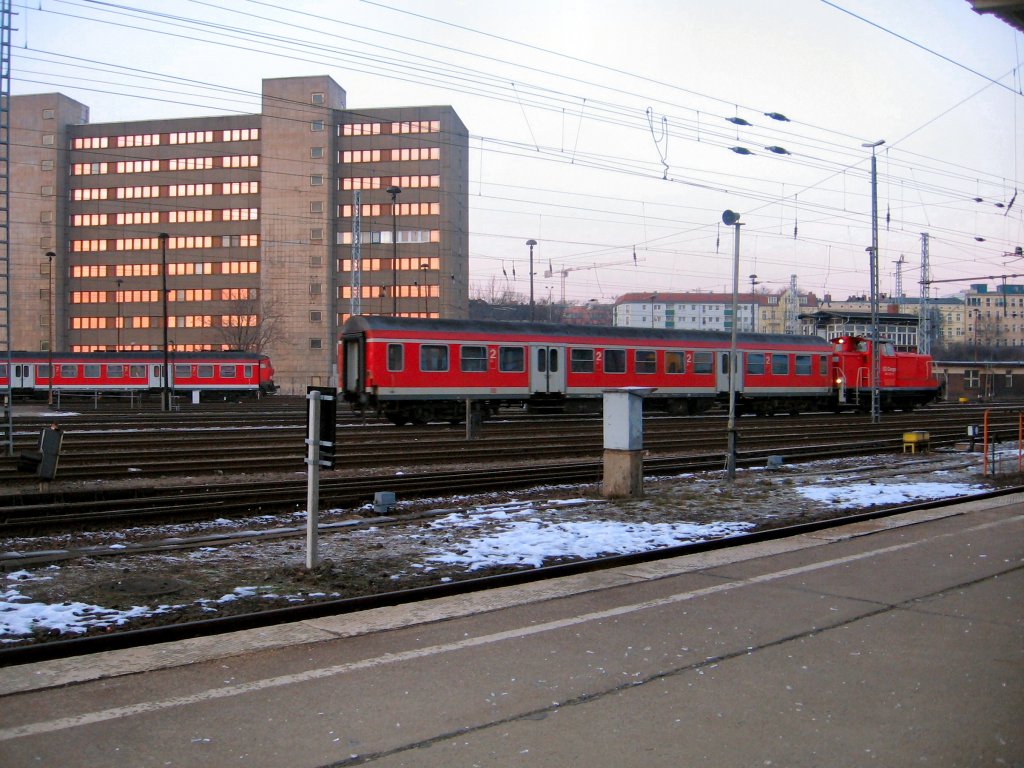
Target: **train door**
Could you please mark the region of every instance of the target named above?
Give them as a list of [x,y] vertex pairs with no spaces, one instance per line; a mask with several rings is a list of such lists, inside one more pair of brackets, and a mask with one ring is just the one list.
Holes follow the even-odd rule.
[[343,392],[358,395],[362,390],[362,354],[363,346],[361,338],[346,338],[343,342]]
[[564,394],[566,390],[565,346],[530,345],[530,378],[531,392],[535,394]]
[[[729,374],[730,368],[730,351],[721,351],[719,354],[719,364],[717,368],[717,388],[720,393],[728,393],[730,388]],[[743,379],[742,352],[738,351],[735,354],[736,366],[735,383],[736,391],[741,392],[743,389]]]
[[10,383],[11,389],[32,389],[35,383],[34,366],[30,364],[20,363],[13,364],[13,376]]

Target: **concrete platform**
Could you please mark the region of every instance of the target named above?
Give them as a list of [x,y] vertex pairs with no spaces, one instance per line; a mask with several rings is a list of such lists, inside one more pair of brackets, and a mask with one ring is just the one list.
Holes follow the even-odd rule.
[[377,766],[785,766],[1024,765],[1024,495],[911,514],[790,539],[503,590],[212,638],[0,670],[0,766],[333,766],[365,763]]

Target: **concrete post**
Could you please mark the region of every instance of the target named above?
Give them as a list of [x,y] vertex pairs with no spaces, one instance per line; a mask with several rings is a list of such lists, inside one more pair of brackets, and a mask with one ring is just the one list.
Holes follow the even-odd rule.
[[655,389],[638,387],[604,391],[603,399],[604,419],[604,460],[602,493],[605,498],[639,498],[643,496],[643,478],[642,455],[643,445],[642,398]]

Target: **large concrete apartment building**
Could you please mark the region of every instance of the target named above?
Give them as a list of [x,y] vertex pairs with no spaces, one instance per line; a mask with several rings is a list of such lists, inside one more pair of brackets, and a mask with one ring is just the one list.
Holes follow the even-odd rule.
[[328,76],[264,79],[261,113],[112,123],[89,123],[89,108],[59,93],[11,97],[11,341],[14,349],[78,351],[163,348],[165,316],[170,350],[260,348],[271,356],[278,384],[285,393],[304,393],[306,387],[336,382],[336,340],[339,327],[351,313],[463,318],[468,312],[468,133],[455,111],[446,105],[347,110],[345,91]]

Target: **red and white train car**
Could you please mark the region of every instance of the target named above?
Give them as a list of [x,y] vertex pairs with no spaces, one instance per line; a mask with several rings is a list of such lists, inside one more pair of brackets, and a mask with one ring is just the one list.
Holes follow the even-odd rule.
[[[595,410],[605,389],[647,386],[655,390],[645,401],[645,407],[683,414],[702,413],[728,397],[731,338],[724,332],[595,327],[546,324],[407,319],[376,316],[351,317],[342,330],[340,369],[343,373],[343,396],[355,409],[374,409],[397,424],[462,419],[467,399],[485,414],[507,404],[524,404],[534,410]],[[831,344],[818,337],[762,334],[737,334],[737,400],[739,412],[768,413],[864,407],[861,341],[845,337]],[[899,378],[910,369],[895,354],[882,356],[883,368],[894,373],[883,377],[883,408],[911,408],[935,398],[939,382],[920,375],[907,387]],[[913,366],[929,358],[917,355]]]
[[[52,389],[62,392],[94,393],[155,392],[163,387],[163,352],[118,352],[56,353],[51,356],[45,352],[12,352],[10,369],[6,358],[0,358],[0,390],[6,391],[10,387],[14,397],[45,393]],[[270,394],[276,390],[273,380],[273,370],[269,357],[255,353],[229,351],[225,352],[175,352],[170,355],[170,374],[168,385],[176,392],[198,392],[232,394]]]

